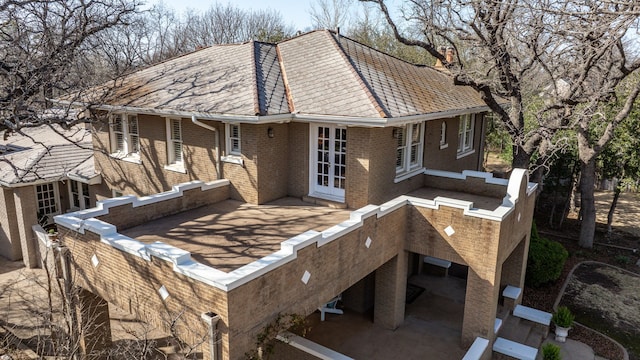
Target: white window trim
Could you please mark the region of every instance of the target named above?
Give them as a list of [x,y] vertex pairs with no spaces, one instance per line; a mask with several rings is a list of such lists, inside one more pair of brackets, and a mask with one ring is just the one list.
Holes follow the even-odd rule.
[[[244,162],[241,153],[241,146],[242,132],[240,124],[231,124],[227,123],[225,126],[225,156],[221,156],[221,161],[235,164],[243,166]],[[238,137],[237,137],[239,149],[237,151],[232,149],[231,142],[232,144],[231,130],[231,126],[238,126]]]
[[[135,117],[138,122],[138,133],[134,135],[138,136],[138,150],[140,147],[139,120],[136,114],[121,113],[111,114],[109,125],[111,153],[110,156],[117,159],[134,163],[141,164],[140,153],[138,152],[131,152],[130,149],[132,146],[133,141],[131,139],[130,126],[129,128],[130,117]],[[114,131],[113,118],[119,115],[122,119],[123,149],[117,149],[116,131]]]
[[[164,167],[164,169],[171,171],[182,173],[187,173],[184,165],[184,145],[182,131],[182,119],[178,118],[166,118],[166,123],[167,163]],[[172,121],[179,121],[180,127],[180,139],[173,139],[172,134]],[[175,159],[175,142],[180,142],[181,146],[181,159],[179,160]]]
[[[411,149],[412,145],[411,141],[413,137],[413,125],[417,123],[405,124],[402,128],[405,134],[404,153],[402,166],[396,168],[396,175],[395,182],[401,181],[410,177],[417,175],[423,171],[424,138],[425,130],[425,123],[420,121],[418,128],[419,133],[418,152],[418,157],[415,164],[411,164]],[[396,145],[396,152],[398,148]]]
[[[460,119],[458,133],[458,140],[457,159],[459,159],[475,153],[474,141],[475,131],[475,114],[468,114],[460,116]],[[465,134],[467,125],[470,121],[469,138],[471,143],[466,143],[466,138]]]
[[[91,200],[90,193],[84,194],[82,187],[82,182],[74,180],[68,179],[68,188],[70,208],[72,210],[82,210],[86,209],[84,201],[86,196],[89,198],[89,203]],[[80,206],[76,207],[73,201],[73,194],[71,185],[73,181],[78,184],[78,190],[79,202]]]
[[443,121],[441,125],[440,141],[439,146],[440,150],[448,148],[447,137],[447,125],[445,121]]
[[[53,216],[57,215],[61,213],[61,208],[58,184],[57,182],[52,182],[50,183],[45,183],[36,185],[35,184],[33,188],[35,193],[35,205],[37,214],[41,213],[40,212],[40,207],[38,203],[39,199],[38,198],[38,185],[44,185],[53,184],[54,199],[56,211],[51,213],[43,213],[43,215],[47,217],[49,223],[53,223]],[[41,219],[37,219],[38,221]]]

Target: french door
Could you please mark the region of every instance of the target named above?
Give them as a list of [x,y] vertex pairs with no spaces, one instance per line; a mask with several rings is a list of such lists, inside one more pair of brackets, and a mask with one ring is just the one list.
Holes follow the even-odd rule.
[[346,127],[342,127],[333,125],[324,125],[310,124],[310,151],[311,155],[310,164],[310,195],[316,197],[322,198],[335,201],[344,202],[345,192],[346,168]]

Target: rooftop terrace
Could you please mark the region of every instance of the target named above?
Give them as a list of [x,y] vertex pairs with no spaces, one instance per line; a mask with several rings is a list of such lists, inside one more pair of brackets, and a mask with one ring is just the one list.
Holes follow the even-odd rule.
[[193,259],[203,264],[225,272],[229,272],[279,250],[283,241],[310,230],[321,231],[349,219],[350,210],[328,208],[307,203],[295,198],[286,197],[263,205],[253,205],[234,200],[227,200],[151,221],[119,232],[124,235],[147,244],[159,241],[190,252]]
[[298,250],[308,246],[321,247],[362,226],[365,219],[374,216],[381,218],[406,205],[434,209],[438,209],[442,206],[462,209],[465,216],[478,217],[501,223],[514,209],[522,193],[531,194],[535,189],[535,185],[527,182],[526,170],[516,169],[510,180],[492,178],[491,174],[466,171],[462,174],[425,170],[425,186],[406,195],[397,197],[381,205],[369,205],[357,210],[346,210],[317,206],[295,198],[285,198],[263,205],[251,205],[229,199],[227,179],[207,184],[198,181],[175,186],[171,191],[141,198],[131,196],[105,200],[95,208],[58,216],[56,223],[83,233],[86,229],[99,235],[101,241],[121,250],[148,260],[153,256],[173,262],[175,271],[219,288],[228,291],[296,258]]

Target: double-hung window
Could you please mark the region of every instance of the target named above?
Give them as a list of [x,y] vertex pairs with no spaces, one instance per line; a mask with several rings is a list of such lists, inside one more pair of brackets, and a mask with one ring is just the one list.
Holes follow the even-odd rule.
[[227,154],[232,155],[241,155],[241,141],[240,124],[228,124],[228,129],[227,133],[228,137],[227,146]]
[[171,118],[166,120],[167,132],[167,144],[168,164],[168,168],[177,171],[184,171],[183,155],[182,128],[180,119]]
[[440,140],[439,145],[440,149],[444,149],[448,147],[447,138],[447,125],[445,121],[444,120],[441,124]]
[[240,124],[226,124],[225,126],[226,138],[225,136],[226,150],[226,154],[222,157],[222,161],[234,163],[242,165],[243,164],[243,160],[241,156],[241,131]]
[[475,114],[467,114],[460,117],[460,122],[458,136],[458,146],[457,151],[458,157],[461,157],[470,154],[474,152],[474,147],[473,143],[475,123]]
[[412,124],[408,124],[402,127],[398,127],[394,129],[394,135],[397,139],[396,158],[396,175],[403,175],[415,170],[422,168],[424,141],[424,123],[414,123]]
[[111,152],[114,157],[139,161],[140,145],[138,127],[138,118],[136,115],[114,114],[111,117],[110,129],[111,133]]

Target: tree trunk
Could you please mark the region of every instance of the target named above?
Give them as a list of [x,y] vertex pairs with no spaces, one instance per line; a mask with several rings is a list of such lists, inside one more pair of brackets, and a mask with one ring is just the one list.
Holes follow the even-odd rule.
[[576,174],[579,161],[574,161],[574,164],[572,168],[571,177],[571,184],[568,191],[567,198],[561,218],[559,223],[558,228],[562,228],[564,220],[565,220],[570,212],[574,213],[576,212],[575,197],[578,182],[577,181],[578,175]]
[[594,240],[596,224],[596,214],[594,194],[595,182],[595,157],[591,157],[587,162],[582,161],[581,166],[580,186],[581,198],[581,206],[582,220],[579,241],[579,246],[586,248],[592,248]]
[[615,209],[622,189],[621,188],[620,183],[617,183],[614,189],[614,197],[609,210],[607,220],[607,233],[610,235],[612,232],[612,225],[614,214]]
[[513,145],[512,150],[513,148],[512,169],[519,168],[528,169],[531,157],[531,155],[526,152],[521,146],[517,145]]

